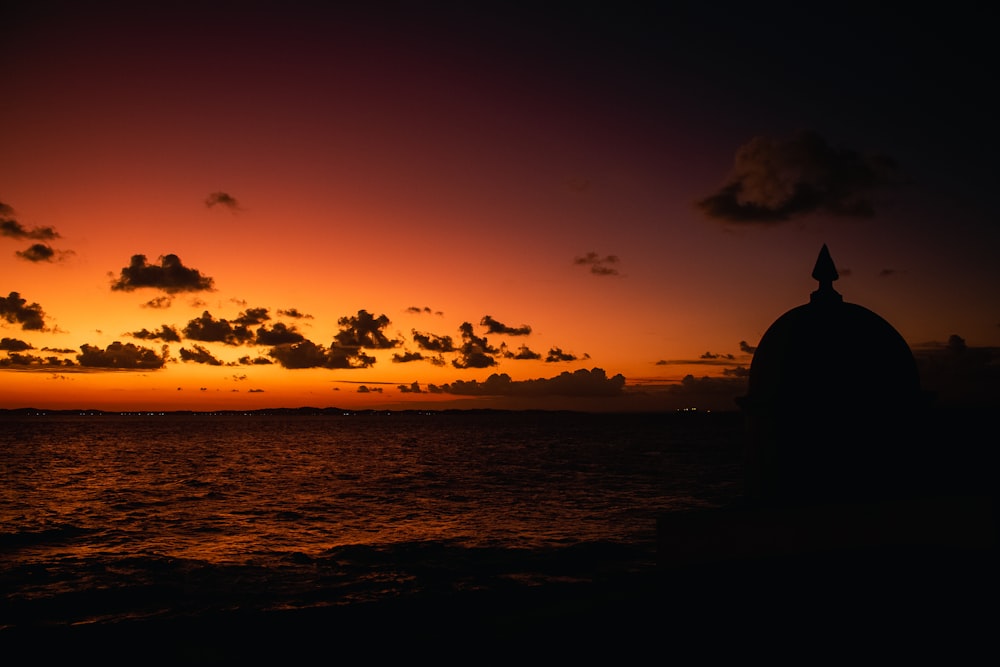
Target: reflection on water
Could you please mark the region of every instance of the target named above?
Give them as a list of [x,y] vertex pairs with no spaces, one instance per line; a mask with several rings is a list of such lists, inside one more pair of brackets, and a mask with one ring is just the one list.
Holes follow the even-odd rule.
[[[0,577],[7,601],[50,599],[60,595],[121,595],[158,586],[170,591],[168,606],[177,607],[177,594],[190,601],[218,588],[242,591],[232,605],[248,605],[247,597],[286,590],[299,602],[323,585],[359,597],[392,588],[425,587],[465,569],[511,577],[543,575],[546,568],[529,559],[560,549],[615,544],[626,550],[648,550],[655,540],[655,515],[669,509],[722,503],[737,495],[740,423],[736,416],[590,415],[555,413],[456,413],[444,412],[324,416],[210,415],[4,417],[0,448],[4,484],[0,491]],[[120,614],[129,604],[116,598],[109,608]]]

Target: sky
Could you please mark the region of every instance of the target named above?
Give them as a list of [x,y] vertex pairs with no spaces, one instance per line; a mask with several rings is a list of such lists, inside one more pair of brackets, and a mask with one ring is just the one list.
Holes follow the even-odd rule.
[[[230,410],[312,406],[350,409],[513,408],[608,410],[736,409],[760,337],[781,314],[808,301],[816,257],[826,243],[840,276],[834,286],[846,300],[877,312],[901,333],[921,365],[923,385],[946,402],[1000,405],[1000,219],[995,191],[997,137],[989,21],[977,10],[891,9],[707,3],[310,3],[294,2],[62,3],[4,3],[0,57],[0,408],[140,410]],[[801,362],[828,373],[823,349]]]

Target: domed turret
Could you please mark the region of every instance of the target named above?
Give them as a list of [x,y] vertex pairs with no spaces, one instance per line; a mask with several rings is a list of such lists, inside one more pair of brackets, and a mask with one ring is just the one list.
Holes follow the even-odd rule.
[[839,276],[826,245],[822,247],[811,276],[819,282],[808,303],[787,311],[772,324],[760,340],[752,360],[747,395],[738,401],[746,416],[749,431],[746,488],[748,498],[771,503],[797,503],[872,496],[894,492],[909,475],[905,460],[919,412],[925,401],[915,360],[905,340],[887,321],[867,308],[846,302],[832,286]]

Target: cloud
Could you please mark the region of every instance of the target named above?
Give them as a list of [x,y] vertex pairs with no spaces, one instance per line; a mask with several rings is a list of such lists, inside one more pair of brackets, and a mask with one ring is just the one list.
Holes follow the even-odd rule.
[[508,374],[493,374],[484,382],[458,380],[452,383],[428,389],[434,393],[444,393],[473,396],[570,396],[575,397],[592,396],[607,397],[621,395],[625,384],[625,378],[620,374],[608,378],[604,370],[599,368],[589,370],[582,369],[572,372],[564,372],[555,377],[521,381],[513,381]]
[[19,370],[26,370],[30,371],[39,370],[43,370],[47,371],[54,367],[67,368],[71,368],[76,365],[72,360],[60,359],[54,356],[42,357],[35,355],[23,355],[16,352],[8,352],[8,356],[4,359],[0,359],[0,367],[10,368],[15,367]]
[[37,262],[51,261],[53,256],[55,255],[55,251],[47,244],[37,243],[30,246],[25,250],[21,251],[16,251],[16,255],[28,261]]
[[189,321],[183,330],[185,337],[189,339],[205,342],[219,342],[229,345],[237,346],[254,340],[254,334],[245,323],[235,325],[224,319],[216,320],[208,311],[204,311],[201,317]]
[[169,308],[172,304],[172,298],[167,296],[158,296],[141,305],[143,306],[141,307],[157,309],[164,309]]
[[306,339],[299,343],[276,345],[269,352],[269,356],[277,360],[282,367],[290,369],[318,368],[341,369],[354,369],[367,368],[375,364],[376,359],[361,353],[357,348],[326,348]]
[[209,194],[205,201],[206,207],[211,208],[217,205],[227,208],[235,212],[241,210],[241,208],[236,198],[229,194],[228,193],[219,191],[220,192],[214,192]]
[[277,312],[279,316],[289,317],[295,319],[311,319],[314,317],[311,315],[305,314],[301,312],[295,308],[289,309],[279,309]]
[[75,253],[72,251],[57,251],[47,244],[37,243],[22,251],[16,251],[16,255],[25,260],[33,262],[52,262],[54,259],[60,261],[69,256]]
[[269,346],[302,342],[306,338],[295,327],[279,322],[269,329],[266,325],[258,327],[255,334],[251,327],[271,319],[267,308],[252,308],[244,311],[231,321],[224,319],[216,319],[206,310],[200,317],[189,321],[183,330],[186,338],[207,342],[219,342],[229,345],[255,344]]
[[[569,353],[565,353],[560,347],[552,347],[548,352],[545,359],[547,363],[563,362],[574,361],[578,359],[578,357]],[[589,358],[588,354],[583,358]]]
[[282,367],[292,369],[323,367],[327,365],[327,351],[324,346],[316,344],[308,340],[299,343],[274,346],[268,355],[277,360]]
[[77,355],[77,360],[81,366],[92,368],[124,369],[133,370],[158,369],[164,366],[166,359],[166,349],[164,348],[162,356],[152,350],[129,343],[123,343],[116,341],[103,350],[98,347],[85,344],[81,346],[81,353]]
[[138,331],[122,334],[125,335],[146,340],[162,340],[168,342],[180,342],[181,337],[173,326],[162,324],[160,331],[149,331],[144,328]]
[[732,354],[714,353],[707,351],[701,355],[700,359],[705,360],[711,361],[718,360],[734,360],[735,356]]
[[424,360],[425,356],[418,352],[407,352],[401,353],[394,353],[392,357],[392,363],[405,363]]
[[233,320],[236,324],[249,327],[253,325],[262,323],[271,319],[267,308],[251,308],[243,311]]
[[[51,227],[35,227],[31,229],[27,229],[14,219],[4,218],[0,218],[0,236],[4,236],[17,239],[48,240],[60,239],[60,235]],[[0,210],[0,215],[4,212]]]
[[432,356],[425,355],[420,352],[412,352],[406,351],[403,353],[394,353],[391,360],[394,363],[406,363],[418,361],[426,361],[436,366],[444,366],[446,363],[442,355]]
[[495,366],[497,362],[492,355],[500,353],[498,349],[490,346],[486,338],[475,336],[471,323],[465,321],[459,328],[462,334],[463,343],[458,349],[458,358],[452,360],[452,365],[456,368],[485,368]]
[[508,352],[506,344],[501,344],[501,355],[505,358],[520,360],[539,360],[543,357],[541,354],[533,351],[525,345],[521,345],[516,353]]
[[130,265],[121,269],[120,277],[112,282],[111,289],[115,291],[132,291],[139,288],[153,288],[160,289],[170,294],[187,291],[214,291],[214,282],[212,278],[204,276],[196,269],[184,267],[178,256],[174,254],[159,256],[160,265],[147,264],[146,255],[136,254],[131,257]]
[[733,223],[775,224],[815,212],[824,212],[839,216],[870,217],[876,212],[872,196],[879,191],[903,181],[893,160],[882,155],[865,155],[850,150],[833,148],[815,132],[802,131],[785,141],[764,137],[755,137],[738,149],[730,180],[717,192],[697,202],[697,206],[710,218]]
[[297,343],[305,340],[305,336],[297,331],[295,327],[278,322],[270,330],[266,326],[262,326],[257,329],[255,342],[259,345],[271,346],[292,343]]
[[[710,351],[706,351],[697,359],[676,359],[666,360],[662,359],[654,363],[658,366],[679,365],[703,365],[716,366],[729,364],[737,359],[737,355],[730,353],[715,353]],[[754,346],[750,346],[744,339],[738,343],[741,354],[746,355],[752,355],[756,349]]]
[[595,275],[608,276],[619,275],[619,271],[615,266],[620,262],[620,258],[615,255],[607,255],[603,257],[599,256],[598,253],[591,251],[585,255],[574,258],[573,263],[576,265],[590,266],[590,272]]
[[392,340],[385,336],[381,331],[392,322],[383,314],[376,318],[365,310],[359,310],[356,316],[342,317],[338,319],[338,324],[343,328],[335,336],[335,343],[338,347],[351,348],[385,349],[397,347],[402,344],[402,340]]
[[979,405],[994,408],[1000,404],[1000,348],[969,346],[962,336],[953,333],[945,343],[927,343],[913,348],[913,353],[919,369],[922,387],[935,393],[937,403],[944,405]]
[[430,351],[443,352],[452,352],[456,350],[453,339],[449,336],[440,336],[433,334],[420,332],[413,330],[411,331],[414,342],[422,349]]
[[202,346],[194,344],[192,352],[183,347],[179,350],[179,354],[182,361],[199,363],[209,365],[220,366],[224,363],[212,355],[207,349]]
[[404,312],[411,314],[434,314],[439,316],[443,315],[443,311],[434,311],[429,307],[423,307],[411,306],[406,308]]
[[4,350],[10,352],[19,352],[31,349],[34,349],[32,345],[24,341],[7,337],[0,339],[0,350]]
[[667,393],[679,398],[684,398],[693,404],[704,403],[708,404],[717,403],[728,406],[732,409],[736,407],[735,397],[745,394],[747,387],[747,373],[738,373],[722,377],[711,377],[705,376],[697,378],[690,374],[685,376],[679,385],[668,388]]
[[659,360],[653,365],[662,366],[674,366],[678,365],[689,366],[695,365],[710,366],[721,366],[728,365],[735,360],[735,355],[713,355],[707,353],[696,359],[681,359]]
[[247,354],[246,356],[240,357],[237,362],[238,365],[272,365],[274,362],[267,358],[258,356],[258,357],[251,359]]
[[346,348],[331,346],[327,354],[327,362],[326,367],[333,369],[354,369],[369,368],[375,364],[376,359],[363,353],[357,348]]
[[[6,204],[0,202],[0,236],[23,240],[50,241],[61,237],[52,226],[28,228],[9,216],[14,214],[13,208]],[[39,242],[15,253],[19,258],[32,262],[49,262],[73,253],[69,251],[58,252],[48,244]]]
[[19,293],[11,291],[8,297],[0,297],[0,317],[13,324],[20,323],[23,330],[35,330],[42,331],[46,329],[44,320],[45,315],[39,304],[35,303],[28,305],[25,299],[21,298]]
[[519,336],[530,335],[532,330],[530,326],[526,325],[519,327],[510,327],[496,320],[491,315],[485,315],[480,322],[481,325],[486,327],[488,334],[504,334],[514,336]]

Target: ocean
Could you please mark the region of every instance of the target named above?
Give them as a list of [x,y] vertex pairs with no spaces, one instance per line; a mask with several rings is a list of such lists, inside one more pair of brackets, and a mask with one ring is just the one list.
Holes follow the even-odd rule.
[[656,568],[656,517],[663,512],[723,505],[739,495],[742,419],[736,414],[680,413],[619,414],[485,411],[324,413],[286,410],[272,414],[204,413],[58,414],[30,411],[0,417],[0,593],[0,635],[26,628],[114,625],[134,620],[194,619],[224,614],[338,607],[421,596],[583,582]]
[[[659,561],[658,518],[709,515],[741,506],[745,425],[741,414],[695,412],[619,414],[531,411],[344,412],[333,410],[298,410],[245,413],[49,413],[27,410],[0,414],[0,652],[39,661],[92,659],[107,664],[305,664],[342,662],[348,655],[379,659],[433,659],[439,662],[489,664],[534,658],[644,662],[653,651],[706,661],[740,659],[753,653],[800,664],[803,656],[899,658],[905,654],[955,659],[959,649],[973,655],[992,640],[996,619],[995,520],[988,505],[973,547],[895,545],[860,552],[837,549],[819,556],[709,561],[665,572]],[[742,542],[706,530],[696,539],[739,552]],[[971,442],[979,427],[945,443]],[[777,551],[796,536],[776,534]],[[994,463],[976,466],[994,476]]]

